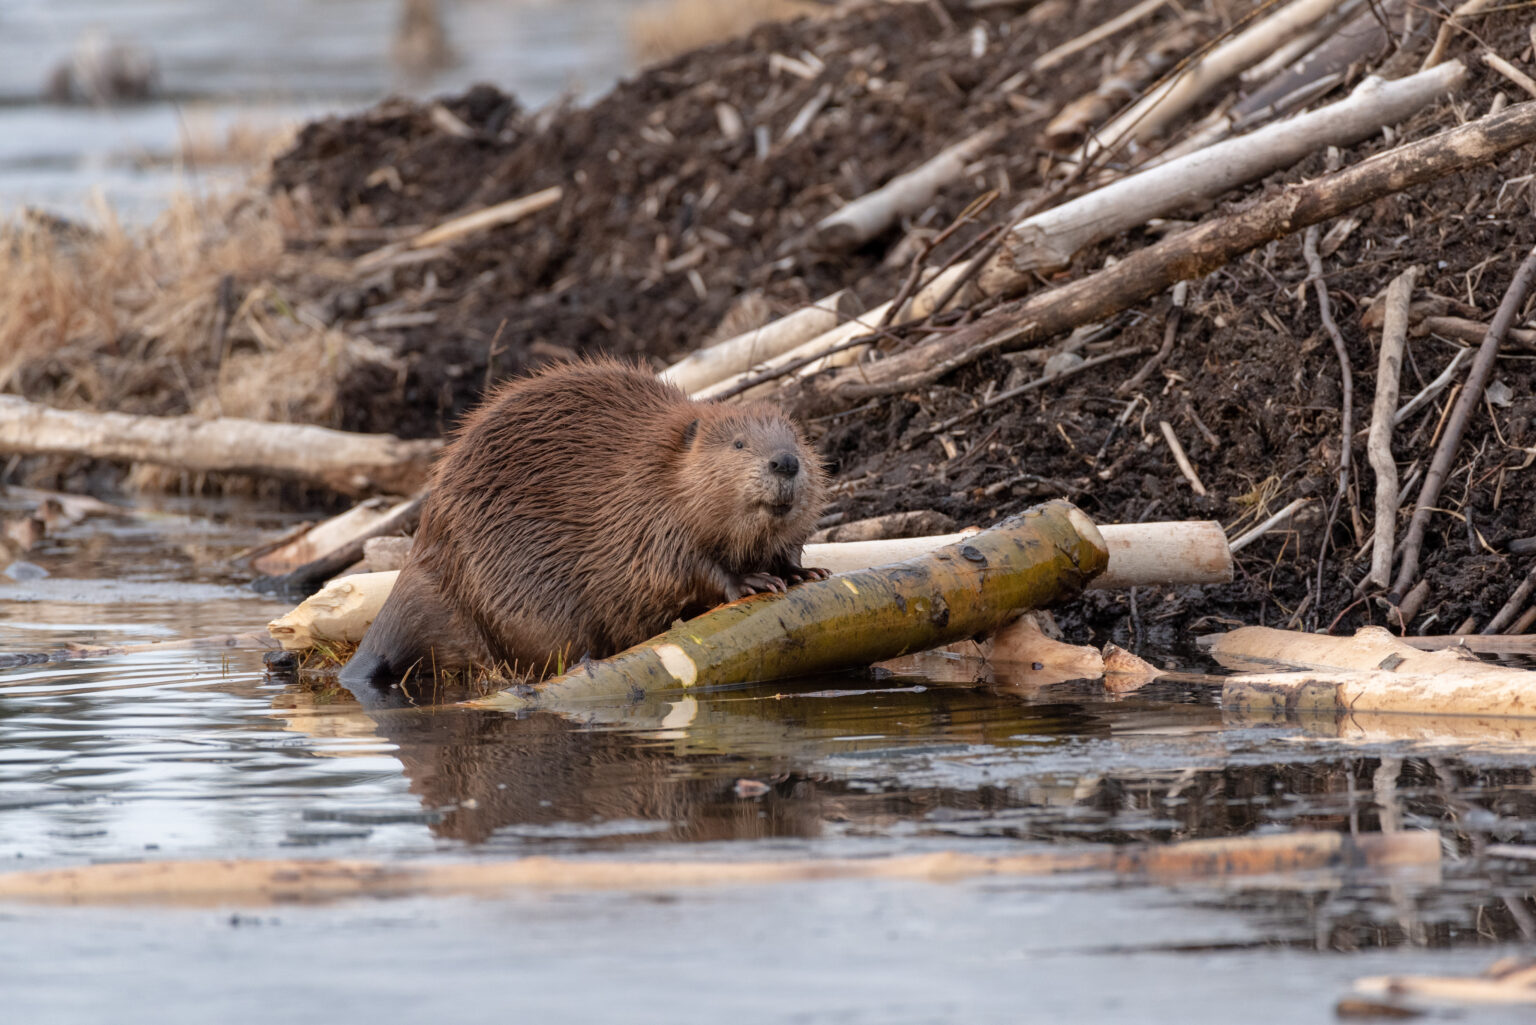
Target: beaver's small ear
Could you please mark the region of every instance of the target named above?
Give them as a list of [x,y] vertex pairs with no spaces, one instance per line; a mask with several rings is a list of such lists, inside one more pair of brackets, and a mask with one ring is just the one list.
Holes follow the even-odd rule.
[[699,419],[694,419],[685,427],[682,438],[683,447],[687,448],[691,447],[696,437],[699,425]]

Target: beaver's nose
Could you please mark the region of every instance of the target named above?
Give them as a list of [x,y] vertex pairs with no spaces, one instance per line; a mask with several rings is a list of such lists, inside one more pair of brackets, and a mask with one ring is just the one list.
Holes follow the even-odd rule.
[[769,460],[768,467],[774,473],[789,477],[795,476],[798,472],[800,463],[796,455],[790,451],[785,451],[776,455]]

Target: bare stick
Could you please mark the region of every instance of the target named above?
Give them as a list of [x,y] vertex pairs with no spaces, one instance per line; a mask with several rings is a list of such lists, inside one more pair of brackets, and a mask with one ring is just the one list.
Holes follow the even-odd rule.
[[1304,497],[1296,499],[1274,514],[1230,542],[1229,549],[1235,553],[1280,526],[1289,522],[1299,510],[1311,503],[1313,499]]
[[[1447,423],[1439,444],[1420,490],[1418,501],[1403,545],[1402,562],[1392,588],[1394,602],[1399,601],[1417,577],[1420,555],[1429,520],[1445,480],[1453,464],[1463,435],[1474,411],[1480,406],[1485,387],[1492,372],[1502,338],[1521,311],[1536,274],[1536,249],[1532,249],[1517,270],[1503,298],[1470,370],[1467,380]],[[1531,102],[1520,106],[1531,107]]]
[[1200,496],[1206,496],[1207,492],[1173,430],[1170,424],[1165,420],[1161,420],[1158,425],[1180,471],[1190,484],[1195,493]]
[[1505,604],[1480,632],[1484,634],[1498,634],[1522,612],[1536,587],[1536,565],[1527,573]]
[[1133,376],[1120,384],[1115,391],[1116,396],[1128,394],[1141,386],[1152,373],[1171,355],[1177,335],[1182,313],[1187,300],[1188,281],[1181,281],[1173,288],[1172,305],[1165,326],[1164,335],[1159,350],[1139,368]]
[[1209,654],[1227,668],[1268,670],[1279,663],[1305,670],[1286,676],[1231,676],[1223,694],[1223,709],[1259,704],[1291,709],[1443,715],[1484,716],[1530,716],[1530,694],[1536,683],[1536,672],[1486,663],[1451,650],[1420,651],[1381,627],[1368,626],[1358,629],[1353,637],[1330,636],[1247,626],[1217,637],[1209,647]]
[[532,194],[517,198],[457,217],[420,233],[407,241],[386,246],[360,257],[353,265],[354,272],[363,273],[377,268],[407,250],[423,250],[455,241],[470,234],[513,223],[559,202],[563,194],[562,187],[554,186]]
[[1068,265],[1076,253],[1087,246],[1274,172],[1329,146],[1347,146],[1371,136],[1458,89],[1465,82],[1466,70],[1454,61],[1430,71],[1390,83],[1370,76],[1345,99],[1231,140],[1224,141],[1122,179],[1087,194],[1019,221],[1008,233],[1001,259],[982,273],[982,286],[989,293],[999,290],[992,278],[1006,270],[1016,275],[1032,269],[1051,270]]
[[258,591],[289,593],[299,591],[310,593],[328,578],[359,561],[363,557],[365,542],[370,539],[413,531],[419,522],[421,510],[428,493],[424,490],[408,501],[397,506],[388,514],[340,546],[286,574],[259,578],[250,585]]
[[1428,635],[1406,636],[1399,639],[1405,643],[1420,650],[1437,650],[1445,648],[1464,648],[1473,652],[1536,655],[1536,636],[1519,636],[1506,634],[1489,636],[1485,635],[1459,635]]
[[1408,626],[1416,617],[1428,596],[1429,584],[1428,580],[1422,579],[1408,591],[1399,604],[1391,611],[1399,629],[1406,632]]
[[1392,421],[1394,427],[1399,426],[1419,407],[1431,401],[1450,385],[1463,363],[1470,359],[1474,350],[1468,348],[1460,349],[1444,370],[1394,414]]
[[827,331],[835,329],[851,311],[851,296],[845,291],[839,291],[769,323],[697,350],[668,368],[659,375],[691,393],[748,370],[760,362],[776,357]]
[[[1516,964],[1507,966],[1496,964],[1481,976],[1441,976],[1407,975],[1369,976],[1354,980],[1353,995],[1339,999],[1336,1006],[1336,1017],[1365,1016],[1375,1018],[1419,1015],[1426,1006],[1435,1007],[1439,1014],[1449,1016],[1448,1008],[1536,1005],[1536,969],[1516,959]],[[1507,856],[1510,850],[1532,850],[1508,845],[1488,845],[1482,853],[1486,856]],[[1392,1009],[1384,1014],[1381,1007]]]
[[1483,58],[1485,64],[1525,91],[1529,95],[1536,97],[1536,81],[1526,74],[1495,53],[1485,51]]
[[1376,477],[1374,539],[1371,570],[1367,579],[1376,587],[1384,589],[1390,584],[1395,535],[1395,522],[1399,493],[1397,469],[1391,449],[1393,418],[1398,396],[1402,357],[1406,341],[1409,309],[1417,268],[1410,268],[1391,281],[1385,303],[1385,320],[1375,385],[1375,392],[1368,444],[1368,458]]
[[928,205],[939,190],[959,177],[973,160],[1002,137],[1002,129],[995,126],[981,130],[950,146],[917,167],[893,178],[883,186],[851,202],[819,221],[813,230],[814,244],[820,248],[835,251],[851,250],[879,235],[901,218],[920,212]]
[[1272,53],[1275,48],[1305,30],[1335,7],[1339,0],[1296,0],[1272,16],[1261,19],[1227,42],[1211,51],[1180,74],[1153,90],[1098,132],[1082,150],[1082,157],[1090,158],[1103,150],[1113,148],[1126,136],[1142,141],[1156,136],[1172,121],[1222,83]]
[[832,96],[833,88],[829,83],[821,87],[817,92],[800,110],[786,128],[782,141],[787,142],[796,138],[806,130]]
[[[1418,329],[1414,334],[1423,333],[1437,335],[1447,338],[1470,343],[1479,343],[1488,330],[1488,324],[1466,318],[1444,315],[1425,315],[1418,323]],[[1527,350],[1536,348],[1536,330],[1528,328],[1511,328],[1506,335],[1505,344],[1516,343],[1519,347]]]
[[1446,48],[1453,33],[1461,29],[1461,20],[1490,6],[1494,0],[1465,0],[1442,23],[1429,53],[1421,65],[1421,70],[1426,70],[1439,64],[1443,59]]
[[975,269],[968,266],[952,266],[930,278],[904,310],[897,310],[893,315],[894,300],[883,303],[838,325],[755,367],[732,375],[692,392],[694,399],[723,399],[749,393],[761,386],[793,371],[839,366],[854,360],[881,331],[883,325],[900,325],[930,307],[926,299],[936,291],[944,291]]
[[1139,354],[1146,350],[1139,346],[1120,350],[1083,360],[1082,362],[1053,374],[1042,376],[994,396],[971,409],[929,428],[910,440],[903,448],[910,448],[932,436],[957,426],[984,411],[1055,382],[1061,381],[1109,362]]
[[1396,41],[1404,26],[1404,10],[1411,0],[1373,0],[1354,14],[1340,9],[1347,20],[1342,23],[1334,15],[1324,19],[1303,39],[1313,44],[1304,56],[1292,49],[1298,57],[1277,66],[1266,61],[1249,70],[1256,74],[1268,63],[1274,70],[1272,75],[1255,74],[1253,90],[1216,119],[1215,129],[1219,134],[1250,125],[1257,120],[1303,105],[1340,80],[1351,66],[1370,66],[1385,46]]
[[1056,47],[1036,59],[1031,66],[1031,71],[1037,74],[1063,63],[1067,58],[1104,40],[1131,26],[1166,5],[1171,5],[1171,0],[1144,0],[1134,7],[1107,21],[1086,33]]
[[[1331,302],[1317,248],[1320,226],[1312,225],[1304,236],[1303,252],[1318,302],[1320,322],[1332,341],[1340,366],[1342,396],[1341,425],[1341,446],[1337,476],[1337,489],[1328,511],[1319,547],[1316,587],[1319,607],[1323,597],[1323,576],[1335,521],[1340,504],[1348,494],[1352,463],[1353,407],[1353,377],[1346,346],[1332,314]],[[1357,509],[1351,520],[1358,525],[1359,518]]]

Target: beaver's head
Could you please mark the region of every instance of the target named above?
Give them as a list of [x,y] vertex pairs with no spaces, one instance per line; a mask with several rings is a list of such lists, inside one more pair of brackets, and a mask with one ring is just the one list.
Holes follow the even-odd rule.
[[702,406],[698,417],[684,428],[685,461],[681,476],[708,533],[722,540],[724,547],[755,557],[763,547],[798,546],[811,533],[824,505],[826,484],[822,463],[793,423],[776,408],[763,403],[738,406]]

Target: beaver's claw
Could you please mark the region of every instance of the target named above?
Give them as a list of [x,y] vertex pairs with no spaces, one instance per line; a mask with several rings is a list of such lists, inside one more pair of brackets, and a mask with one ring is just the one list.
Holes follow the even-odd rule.
[[736,576],[725,590],[726,601],[733,601],[752,594],[771,592],[783,593],[788,587],[784,579],[769,573],[760,572]]

